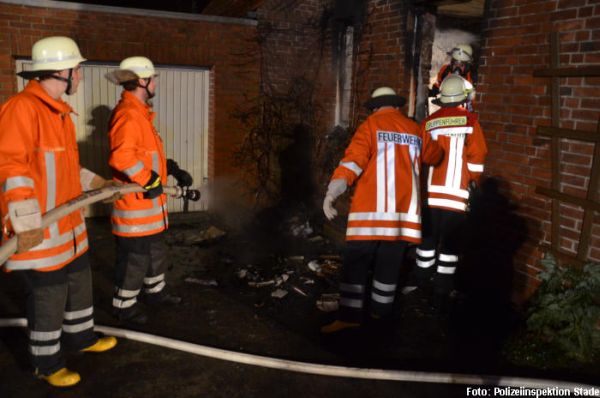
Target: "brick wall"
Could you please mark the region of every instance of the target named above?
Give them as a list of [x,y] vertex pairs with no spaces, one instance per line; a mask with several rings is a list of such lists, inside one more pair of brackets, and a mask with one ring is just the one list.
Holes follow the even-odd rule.
[[[600,64],[600,2],[595,0],[493,0],[489,3],[488,15],[484,27],[484,42],[479,71],[478,104],[480,120],[488,141],[489,151],[486,174],[500,180],[503,194],[509,197],[517,206],[517,213],[527,221],[529,239],[521,246],[515,258],[520,297],[526,297],[537,284],[535,275],[539,270],[539,260],[543,254],[539,244],[550,244],[551,201],[535,192],[535,186],[551,187],[550,141],[535,137],[536,126],[550,125],[551,99],[549,93],[550,79],[532,77],[533,70],[550,67],[549,32],[560,31],[560,66],[587,66]],[[600,105],[600,78],[562,78],[560,82],[560,127],[589,131],[592,135],[597,128]],[[560,183],[561,191],[583,197],[587,190],[594,146],[576,141],[560,140]],[[561,237],[560,246],[565,252],[576,253],[582,222],[583,209],[561,204],[560,219]],[[600,217],[595,216],[593,237],[588,256],[590,260],[600,261]]]
[[238,171],[231,160],[233,151],[240,143],[243,129],[239,121],[230,115],[244,102],[246,97],[256,97],[259,86],[259,59],[251,54],[257,54],[256,25],[229,23],[209,20],[195,20],[160,17],[155,13],[151,16],[130,15],[115,13],[22,6],[0,3],[0,98],[2,102],[16,92],[15,57],[30,57],[31,45],[43,36],[62,35],[71,37],[77,42],[84,57],[93,61],[117,62],[130,55],[145,55],[158,64],[184,65],[211,68],[211,87],[209,146],[209,174],[211,178],[237,175]]
[[[261,97],[257,102],[262,102],[263,116],[259,122],[263,135],[269,135],[268,130],[275,130],[269,140],[270,150],[269,175],[259,180],[265,185],[267,177],[274,191],[280,191],[288,172],[281,164],[282,153],[302,151],[298,156],[306,161],[303,175],[311,181],[297,182],[306,185],[306,201],[314,200],[318,195],[314,194],[318,184],[319,146],[320,139],[333,124],[335,96],[335,81],[333,73],[330,12],[332,5],[331,0],[304,0],[294,1],[266,0],[257,11],[258,27],[258,40],[260,44],[261,74]],[[280,199],[279,194],[286,196],[285,192],[273,192],[263,204],[259,199],[258,205],[269,205]],[[256,169],[256,164],[249,164]]]
[[397,0],[380,0],[376,1],[368,1],[365,21],[357,48],[357,62],[355,67],[354,86],[356,90],[356,100],[355,108],[360,120],[364,119],[367,114],[362,105],[370,96],[372,91],[381,86],[388,86],[394,88],[398,94],[408,98],[410,90],[410,67],[406,65],[405,53],[406,41],[406,25],[407,11],[403,1]]

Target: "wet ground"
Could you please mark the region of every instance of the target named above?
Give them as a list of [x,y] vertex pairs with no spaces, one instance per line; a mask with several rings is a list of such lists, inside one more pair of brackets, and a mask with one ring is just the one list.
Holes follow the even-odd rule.
[[[170,289],[183,297],[183,304],[170,308],[147,308],[152,313],[148,324],[134,329],[148,333],[225,349],[300,361],[358,367],[532,376],[593,383],[594,378],[580,369],[550,372],[516,368],[502,360],[501,351],[504,340],[519,320],[508,304],[492,300],[481,292],[468,297],[460,297],[451,317],[438,317],[428,305],[426,293],[420,291],[398,296],[394,317],[388,324],[371,323],[362,328],[330,337],[320,336],[319,327],[332,319],[332,314],[320,311],[314,303],[324,293],[335,293],[337,289],[335,266],[340,249],[316,231],[310,232],[302,219],[281,222],[276,229],[257,226],[238,232],[205,213],[172,216],[168,240],[171,250],[172,267],[167,276]],[[31,375],[26,354],[26,336],[23,329],[0,329],[0,397],[296,397],[467,397],[466,386],[360,380],[317,376],[236,364],[122,339],[113,351],[98,355],[67,355],[68,367],[80,372],[83,379],[80,385],[66,391],[52,389]],[[102,325],[132,328],[118,324],[110,315],[113,274],[114,243],[106,220],[89,220],[91,255],[94,277],[95,322]],[[23,296],[17,277],[4,274],[0,276],[0,317],[23,317]],[[318,274],[306,266],[311,260],[330,265]],[[204,240],[211,226],[226,232],[225,236]],[[282,299],[270,295],[279,288],[288,292]],[[276,283],[261,287],[250,286],[271,280]]]

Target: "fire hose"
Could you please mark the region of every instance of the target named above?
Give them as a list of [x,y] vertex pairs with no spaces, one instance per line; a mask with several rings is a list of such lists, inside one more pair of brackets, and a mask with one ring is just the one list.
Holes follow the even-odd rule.
[[[212,358],[243,364],[316,375],[377,380],[450,384],[477,386],[520,387],[534,389],[558,388],[572,390],[576,388],[596,388],[594,386],[554,380],[525,378],[505,376],[451,373],[363,368],[329,365],[296,361],[269,357],[221,349],[126,329],[96,325],[95,330],[109,335]],[[41,221],[44,228],[68,214],[82,207],[111,197],[117,193],[124,194],[134,192],[144,192],[143,188],[135,183],[121,186],[105,188],[86,192],[80,196],[46,213]],[[198,200],[200,196],[199,191],[178,187],[164,187],[164,193],[180,198],[186,197],[190,200]],[[16,250],[16,236],[0,246],[0,264],[4,263]],[[26,327],[28,321],[24,318],[0,318],[0,327]]]
[[[42,228],[45,228],[67,215],[85,206],[110,198],[116,194],[125,194],[137,192],[145,192],[144,188],[137,184],[127,184],[125,185],[108,187],[84,192],[83,194],[47,212],[42,219]],[[183,187],[168,187],[166,186],[162,188],[165,193],[176,198],[186,198],[193,201],[200,200],[200,191]],[[0,264],[4,264],[9,257],[16,252],[17,246],[17,237],[14,236],[5,242],[3,242],[0,248]]]
[[[95,331],[118,337],[211,358],[242,364],[315,375],[375,380],[465,385],[470,386],[488,386],[521,388],[543,390],[554,388],[564,390],[586,389],[598,388],[597,386],[554,380],[491,375],[433,372],[350,367],[295,361],[227,350],[125,329],[99,325],[95,325]],[[0,327],[26,327],[28,321],[24,318],[0,319]]]

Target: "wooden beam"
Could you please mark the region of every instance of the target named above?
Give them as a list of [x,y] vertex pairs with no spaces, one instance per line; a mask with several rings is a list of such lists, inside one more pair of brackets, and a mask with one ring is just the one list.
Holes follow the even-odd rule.
[[[560,189],[559,167],[560,157],[560,140],[557,136],[553,136],[551,142],[551,186],[554,191],[558,192]],[[551,125],[555,128],[559,128],[560,122],[560,79],[554,75],[551,80]],[[552,200],[551,227],[551,244],[552,250],[557,252],[560,246],[559,203],[557,200]],[[552,32],[550,36],[550,57],[552,69],[559,68],[560,64],[560,46],[558,32]]]
[[546,196],[552,199],[556,202],[561,201],[576,205],[581,207],[585,209],[589,209],[600,212],[600,203],[595,201],[583,198],[575,197],[565,193],[549,188],[537,186],[536,185],[535,192],[539,194]]
[[[593,212],[589,209],[585,209],[582,227],[577,252],[577,258],[582,261],[586,260],[591,239],[593,220]],[[596,143],[595,145],[593,162],[590,177],[587,194],[587,199],[593,201],[596,199],[596,193],[600,184],[600,144]],[[597,125],[597,135],[600,135],[600,119]]]
[[538,126],[536,130],[536,135],[564,138],[592,142],[600,142],[600,132],[598,133],[587,131],[575,130],[555,127],[547,126]]
[[584,67],[553,67],[549,69],[542,69],[534,70],[533,75],[535,77],[589,77],[600,76],[600,66],[588,66]]
[[582,267],[586,262],[580,260],[571,254],[563,251],[556,251],[552,250],[548,244],[543,244],[539,246],[544,250],[548,251],[553,254],[556,259],[559,260],[559,265],[570,265],[578,267]]

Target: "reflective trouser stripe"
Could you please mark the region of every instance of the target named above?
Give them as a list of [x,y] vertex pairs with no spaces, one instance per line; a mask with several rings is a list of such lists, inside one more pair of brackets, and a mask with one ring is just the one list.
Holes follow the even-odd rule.
[[341,291],[343,291],[355,293],[361,293],[365,290],[363,285],[358,284],[354,284],[340,283],[339,287]]
[[435,256],[436,250],[425,250],[417,247],[416,252],[417,257],[416,261],[416,265],[421,268],[429,268],[435,264]]
[[47,356],[55,354],[60,351],[60,343],[56,343],[56,344],[49,346],[44,346],[30,345],[29,348],[30,353],[35,356]]
[[439,258],[440,261],[445,262],[457,262],[458,260],[458,256],[456,255],[451,255],[440,253]]
[[456,269],[456,267],[438,266],[437,268],[437,272],[443,274],[454,274]]
[[383,292],[395,292],[397,285],[395,284],[387,284],[380,282],[376,280],[373,280],[373,287]]
[[393,303],[394,301],[394,296],[385,296],[372,292],[371,294],[371,298],[375,301],[380,303],[385,304]]
[[147,293],[157,293],[161,291],[162,291],[166,284],[164,281],[151,288],[146,288],[143,290]]
[[419,248],[416,249],[416,254],[419,256],[428,258],[430,257],[434,257],[435,255],[435,250],[423,250]]
[[61,335],[61,330],[49,331],[45,332],[41,331],[34,331],[30,330],[29,333],[29,337],[31,340],[42,341],[49,341],[59,339]]
[[428,268],[435,264],[435,259],[430,259],[432,260],[425,261],[418,259],[416,261],[417,266],[423,268]]
[[62,328],[65,333],[78,333],[85,330],[94,328],[94,323],[93,319],[91,319],[87,321],[82,323],[74,324],[73,325],[63,324]]
[[113,298],[112,305],[117,308],[121,309],[128,308],[132,306],[137,302],[137,298],[135,298],[127,300],[122,300],[117,298]]
[[354,308],[359,308],[359,309],[363,307],[363,300],[357,299],[351,299],[343,297],[342,297],[339,302],[340,306],[344,306]]
[[93,307],[89,307],[87,308],[82,310],[74,311],[65,311],[64,315],[64,319],[67,320],[73,320],[75,319],[87,317],[92,315],[93,313]]
[[144,284],[149,285],[151,285],[165,280],[165,275],[164,273],[153,277],[145,277],[144,280]]
[[130,298],[135,297],[140,293],[141,289],[134,290],[130,290],[124,289],[118,288],[120,289],[117,289],[116,295],[125,298]]

